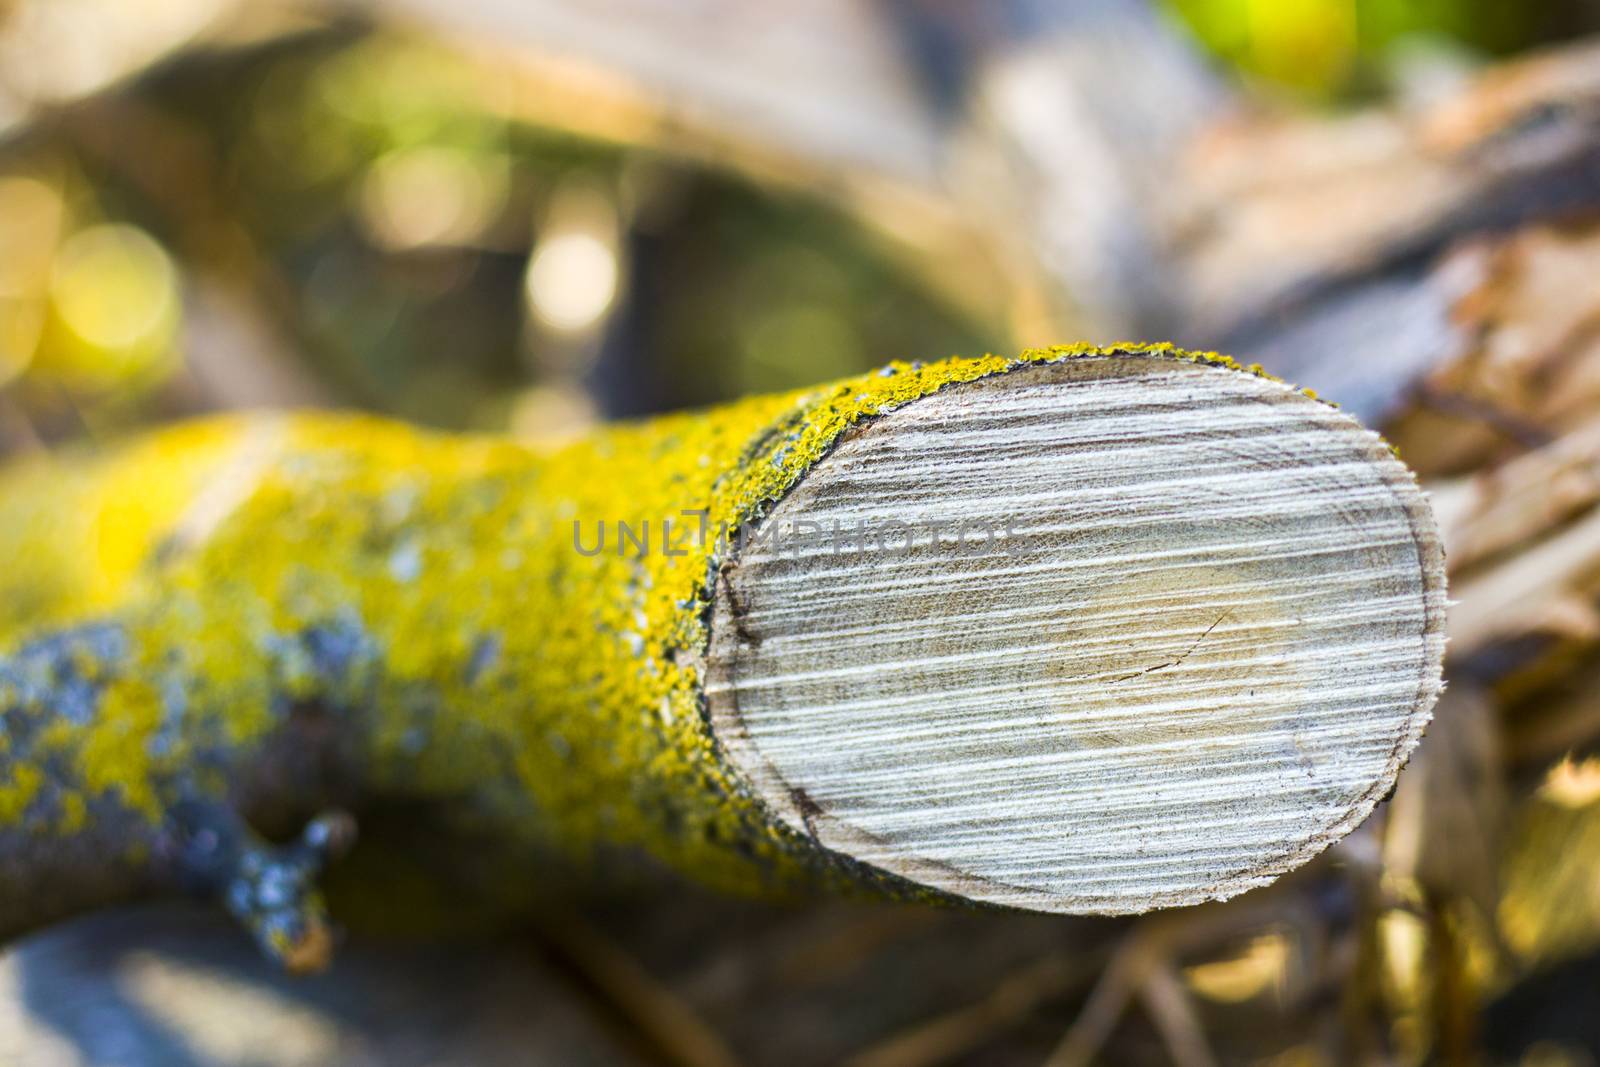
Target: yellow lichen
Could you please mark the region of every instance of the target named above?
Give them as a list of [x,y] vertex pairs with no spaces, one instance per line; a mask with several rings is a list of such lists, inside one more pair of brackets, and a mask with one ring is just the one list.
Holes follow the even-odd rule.
[[0,825],[19,824],[44,782],[44,772],[36,765],[29,763],[14,763],[9,766],[8,780],[0,780]]
[[144,678],[130,677],[108,688],[102,699],[98,714],[101,720],[94,728],[83,730],[76,746],[79,779],[88,795],[103,795],[116,791],[127,806],[156,820],[161,815],[147,746],[158,725],[160,710],[159,699],[152,686]]
[[82,831],[87,820],[87,806],[81,794],[76,792],[66,792],[60,798],[60,812],[54,830],[57,835],[72,835]]
[[[50,722],[34,748],[69,753],[78,770],[56,828],[75,833],[86,802],[110,797],[153,822],[180,789],[225,792],[237,784],[223,765],[249,762],[298,708],[312,706],[355,732],[355,772],[375,792],[476,802],[508,835],[583,851],[600,843],[642,847],[715,883],[749,885],[809,850],[768,814],[723,761],[702,715],[698,664],[719,531],[750,522],[783,495],[852,425],[944,388],[1033,363],[1103,354],[1107,349],[1074,346],[919,365],[898,362],[871,374],[785,395],[754,398],[720,409],[613,427],[548,454],[498,439],[431,434],[368,416],[225,417],[160,433],[106,457],[18,473],[0,488],[0,551],[31,565],[0,583],[0,635],[13,650],[39,629],[111,619],[128,637],[125,657],[77,666],[96,687],[95,713],[84,723]],[[574,528],[650,527],[651,551],[578,551]],[[1115,351],[1143,353],[1246,370],[1225,357],[1153,345],[1122,345]],[[0,798],[0,823],[27,803],[18,762]],[[674,552],[660,544],[670,519]]]

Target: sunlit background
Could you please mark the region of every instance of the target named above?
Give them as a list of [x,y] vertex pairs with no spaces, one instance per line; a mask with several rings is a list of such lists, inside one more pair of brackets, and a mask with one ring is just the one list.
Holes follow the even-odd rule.
[[[626,415],[810,383],[890,359],[1005,345],[1005,327],[945,306],[833,207],[793,192],[780,194],[624,144],[543,129],[520,120],[516,76],[424,35],[356,25],[279,25],[268,19],[145,75],[136,90],[16,122],[0,155],[0,362],[5,441],[12,448],[216,407],[302,403],[364,406],[440,426],[556,433],[603,414]],[[122,15],[117,6],[78,2],[30,7],[38,40],[66,53],[70,73],[54,69],[58,56],[12,44],[20,70],[66,95],[117,77],[123,53],[69,54]],[[207,23],[204,0],[168,1],[198,26]]]
[[[927,267],[908,272],[882,242],[821,199],[706,170],[618,138],[610,114],[596,114],[593,138],[529,123],[528,85],[469,49],[412,30],[275,12],[252,15],[213,0],[173,0],[139,6],[64,0],[20,4],[4,39],[0,121],[11,125],[0,159],[0,429],[10,449],[216,407],[281,403],[360,405],[443,426],[560,434],[600,414],[634,414],[822,380],[889,360],[1012,347],[1019,332],[1016,315],[952,304]],[[1527,5],[1474,0],[1171,0],[1170,14],[1259,91],[1327,108],[1428,84],[1431,77],[1592,27],[1600,17],[1589,0]],[[80,99],[171,49],[179,53],[124,93]]]
[[[532,441],[560,440],[593,423],[814,383],[884,364],[1057,340],[1074,325],[1003,261],[929,236],[937,209],[856,189],[846,198],[823,176],[790,174],[731,140],[709,166],[704,151],[673,152],[677,131],[627,103],[606,80],[550,63],[532,73],[472,38],[352,10],[197,0],[9,0],[0,16],[0,456],[56,448],[206,411],[259,406],[355,406],[441,427],[501,432]],[[1261,110],[1334,115],[1376,100],[1434,100],[1494,58],[1600,31],[1600,0],[1167,0],[1162,13]],[[1339,994],[1295,987],[1309,950],[1288,931],[1269,926],[1182,970],[1187,989],[1249,1033],[1262,1005]],[[1428,934],[1413,881],[1386,874],[1397,899],[1372,927],[1384,964],[1370,980],[1396,1005],[1397,1063],[1427,1059],[1430,1002],[1415,980]],[[1600,800],[1600,762],[1555,759],[1537,794],[1556,816],[1521,847],[1600,852],[1600,831],[1578,817]],[[1509,886],[1498,919],[1515,952],[1567,935],[1548,923],[1543,902],[1558,888],[1591,903],[1583,921],[1600,926],[1600,890],[1533,877]],[[1418,822],[1397,803],[1384,862],[1407,871],[1424,849]],[[185,1004],[209,978],[150,965],[168,1006]],[[1594,1064],[1577,1053],[1538,1045],[1523,1064]],[[239,1063],[249,1052],[197,1017],[193,1027]],[[1292,1046],[1260,1062],[1282,1067],[1329,1062]],[[1442,453],[1431,473],[1461,473],[1473,465]],[[238,1014],[266,1018],[283,1008],[249,1002]],[[1592,275],[1594,260],[1572,255],[1569,270]],[[1477,954],[1462,966],[1481,975],[1492,965]],[[1427,441],[1408,454],[1429,461]]]

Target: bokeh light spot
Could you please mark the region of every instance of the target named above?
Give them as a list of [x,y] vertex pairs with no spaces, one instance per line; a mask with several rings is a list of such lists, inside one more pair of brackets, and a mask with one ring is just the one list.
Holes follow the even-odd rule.
[[582,230],[555,233],[539,242],[531,258],[526,278],[526,291],[530,310],[539,321],[557,332],[580,332],[595,325],[614,301],[617,292],[619,269],[616,252],[610,244],[596,233]]
[[52,272],[50,294],[53,313],[65,334],[50,352],[50,371],[83,384],[106,385],[150,370],[169,356],[178,320],[177,272],[165,250],[143,230],[124,224],[102,224],[79,231],[61,244]]
[[365,176],[360,200],[361,218],[369,234],[383,247],[400,250],[430,246],[468,243],[481,235],[494,219],[504,203],[506,192],[504,159],[483,157],[441,145],[394,151],[378,159]]

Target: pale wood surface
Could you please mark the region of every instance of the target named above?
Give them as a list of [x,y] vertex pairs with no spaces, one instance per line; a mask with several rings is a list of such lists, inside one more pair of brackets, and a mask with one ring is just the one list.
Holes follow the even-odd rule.
[[[724,575],[713,625],[709,698],[718,737],[776,811],[828,847],[914,880],[975,899],[1056,911],[1121,913],[1230,896],[1300,864],[1354,827],[1386,792],[1421,733],[1439,688],[1444,602],[1441,545],[1421,491],[1378,438],[1336,411],[1279,383],[1236,371],[1153,358],[1114,357],[1036,368],[943,392],[857,430],[765,519],[766,532],[856,530],[865,522],[941,523],[945,543],[935,550],[922,532],[908,555],[897,538],[862,552],[847,544],[752,541]],[[956,549],[955,530],[976,518],[1012,533]]]

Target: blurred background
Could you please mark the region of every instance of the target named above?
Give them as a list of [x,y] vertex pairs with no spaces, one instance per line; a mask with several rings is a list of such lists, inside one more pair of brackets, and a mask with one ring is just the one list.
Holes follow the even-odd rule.
[[731,902],[676,883],[642,898],[576,900],[573,915],[447,944],[357,932],[330,974],[296,983],[277,976],[223,920],[183,908],[98,917],[38,936],[0,956],[0,1062],[30,1065],[547,1064],[1271,1064],[1600,1064],[1600,671],[1600,37],[1598,0],[1084,0],[821,0],[805,5],[709,0],[421,0],[294,4],[237,0],[0,0],[0,457],[65,447],[212,410],[268,406],[353,406],[437,426],[555,442],[597,422],[811,384],[883,364],[1076,340],[1161,340],[1219,349],[1322,391],[1389,436],[1430,487],[1448,541],[1454,598],[1448,696],[1394,798],[1338,848],[1266,892],[1133,922],[947,912],[860,904]]

